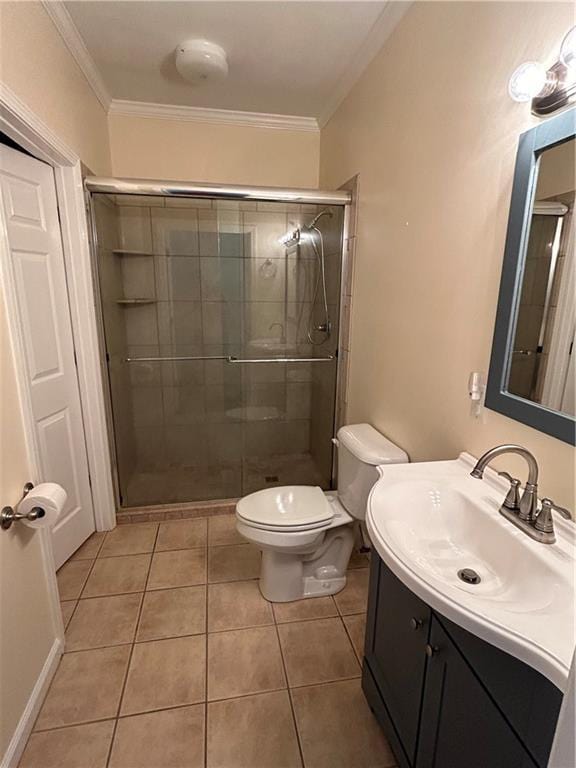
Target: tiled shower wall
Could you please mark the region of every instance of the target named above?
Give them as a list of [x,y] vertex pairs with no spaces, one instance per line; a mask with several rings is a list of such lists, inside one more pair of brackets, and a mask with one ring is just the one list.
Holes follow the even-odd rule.
[[[119,196],[98,201],[97,208],[106,211],[98,222],[100,274],[111,375],[119,459],[138,480],[138,489],[123,500],[127,505],[240,496],[270,482],[316,482],[327,487],[330,479],[332,425],[336,363],[238,365],[219,360],[183,362],[125,362],[126,358],[233,354],[238,357],[321,356],[335,352],[337,342],[342,209],[332,208],[333,217],[320,220],[326,246],[327,284],[333,330],[331,340],[313,348],[306,339],[318,262],[310,245],[287,251],[279,241],[283,234],[316,215],[316,206]],[[313,376],[320,367],[321,390],[313,384]],[[322,321],[317,308],[313,322]],[[316,408],[317,391],[323,393]],[[323,453],[315,448],[324,442]]]

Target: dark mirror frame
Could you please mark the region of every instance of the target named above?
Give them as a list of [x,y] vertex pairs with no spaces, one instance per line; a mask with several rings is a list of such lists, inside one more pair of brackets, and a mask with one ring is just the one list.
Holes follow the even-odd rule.
[[576,109],[570,109],[522,134],[518,145],[502,272],[485,404],[489,408],[568,443],[576,445],[576,419],[510,393],[506,390],[511,362],[511,352],[515,335],[517,314],[521,291],[527,242],[530,229],[539,158],[543,151],[576,136]]

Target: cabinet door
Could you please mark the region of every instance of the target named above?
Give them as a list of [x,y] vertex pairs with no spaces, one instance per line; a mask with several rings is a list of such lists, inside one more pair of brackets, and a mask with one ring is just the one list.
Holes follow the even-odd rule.
[[534,768],[535,764],[474,673],[450,639],[437,620],[433,617],[429,642],[433,654],[428,658],[416,768],[527,768]]
[[366,639],[365,658],[398,738],[405,752],[409,764],[413,764],[418,733],[419,717],[426,662],[425,650],[431,614],[429,607],[404,586],[383,563],[373,550]]

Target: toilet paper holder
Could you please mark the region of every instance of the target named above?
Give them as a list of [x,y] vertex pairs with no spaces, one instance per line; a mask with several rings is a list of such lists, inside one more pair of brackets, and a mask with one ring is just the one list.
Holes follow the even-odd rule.
[[[34,507],[26,514],[19,513],[11,506],[4,506],[0,513],[0,528],[3,530],[8,530],[11,526],[13,522],[23,519],[31,520],[35,520],[45,516],[45,510],[40,507]],[[34,483],[28,482],[24,485],[23,494],[17,505],[23,500],[34,487]]]

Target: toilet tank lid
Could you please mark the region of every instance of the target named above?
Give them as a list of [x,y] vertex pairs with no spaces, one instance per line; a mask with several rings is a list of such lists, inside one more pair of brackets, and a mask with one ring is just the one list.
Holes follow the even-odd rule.
[[355,456],[366,464],[375,465],[402,463],[408,462],[409,458],[406,452],[393,443],[368,423],[342,426],[337,433],[338,440]]

